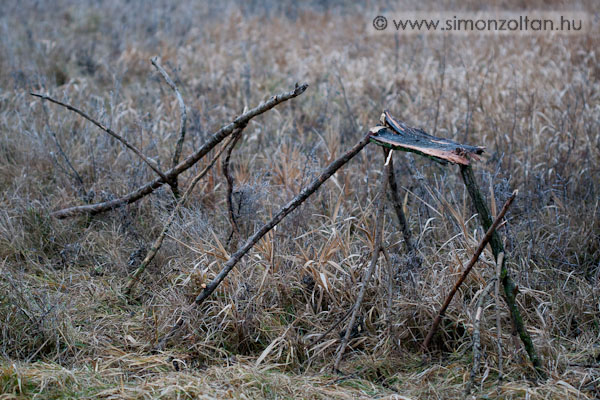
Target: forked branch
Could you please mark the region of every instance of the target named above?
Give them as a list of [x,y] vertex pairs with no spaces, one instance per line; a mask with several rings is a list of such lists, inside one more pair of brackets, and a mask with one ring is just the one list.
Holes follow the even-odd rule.
[[298,96],[308,88],[308,84],[296,85],[293,90],[274,96],[252,109],[235,118],[231,123],[221,128],[216,132],[197,150],[174,167],[169,170],[165,173],[165,177],[159,177],[151,181],[131,192],[119,198],[112,200],[93,204],[77,206],[67,208],[53,212],[51,215],[57,218],[65,218],[83,214],[88,214],[92,215],[107,211],[123,205],[132,203],[149,194],[166,183],[170,182],[180,174],[193,166],[203,157],[236,129],[247,124],[253,118],[271,109],[281,103]]

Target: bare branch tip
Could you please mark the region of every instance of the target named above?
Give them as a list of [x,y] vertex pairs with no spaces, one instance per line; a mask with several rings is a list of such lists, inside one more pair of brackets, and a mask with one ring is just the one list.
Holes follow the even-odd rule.
[[306,83],[302,83],[304,84],[300,85],[297,83],[295,83],[295,87],[294,91],[297,95],[301,94],[307,89],[309,85]]

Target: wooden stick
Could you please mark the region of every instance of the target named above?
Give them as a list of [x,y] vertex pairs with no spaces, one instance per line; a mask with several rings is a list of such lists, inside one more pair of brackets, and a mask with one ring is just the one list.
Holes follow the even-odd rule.
[[[349,341],[352,329],[357,318],[368,285],[378,260],[381,249],[382,238],[383,234],[383,225],[385,205],[385,195],[389,178],[391,164],[388,163],[384,168],[384,173],[381,178],[380,189],[379,196],[380,196],[376,211],[376,218],[373,253],[369,267],[364,276],[360,290],[353,308],[353,312],[350,319],[344,336],[336,357],[333,368],[334,372],[339,370],[339,366],[347,345]],[[384,149],[384,154],[388,156],[389,149]]]
[[370,131],[357,144],[333,162],[316,178],[295,197],[283,207],[280,210],[272,219],[251,236],[241,248],[237,250],[225,264],[220,272],[213,280],[197,297],[195,301],[198,305],[202,304],[214,291],[246,253],[267,233],[272,229],[285,217],[300,205],[340,168],[357,154],[369,143],[372,132]]
[[[536,351],[531,338],[526,328],[516,302],[517,287],[508,273],[505,256],[501,265],[501,280],[503,287],[504,297],[511,313],[512,321],[516,330],[519,335],[521,340],[536,371],[541,378],[545,379],[546,375]],[[471,166],[460,165],[460,169],[463,180],[479,216],[482,225],[484,229],[488,229],[492,224],[492,220],[487,205],[476,181]],[[494,257],[498,260],[499,254],[504,252],[504,247],[498,233],[493,233],[490,243]]]
[[229,168],[231,156],[234,148],[241,137],[241,131],[238,133],[233,135],[233,139],[228,147],[225,157],[222,162],[222,172],[226,179],[227,183],[227,192],[226,196],[227,202],[228,212],[232,230],[230,235],[227,241],[227,246],[229,246],[231,240],[235,235],[239,234],[237,223],[233,207],[233,192],[234,180]]
[[[179,104],[180,112],[180,127],[179,136],[176,145],[172,161],[172,167],[175,167],[179,162],[186,133],[186,129],[187,115],[185,103],[177,87],[164,68],[160,64],[157,57],[152,57],[151,62],[174,92]],[[177,187],[176,179],[174,183]]]
[[151,193],[156,189],[175,178],[177,176],[191,167],[237,128],[246,124],[253,118],[271,109],[281,103],[298,96],[306,90],[308,86],[307,84],[300,85],[296,84],[295,88],[291,91],[274,96],[252,109],[235,118],[231,123],[223,127],[216,132],[197,150],[177,165],[169,170],[165,173],[166,177],[159,177],[122,197],[112,200],[94,204],[70,207],[50,213],[52,216],[58,218],[65,218],[83,214],[88,214],[93,215],[113,209],[124,204],[130,204]]
[[496,320],[497,340],[498,362],[498,382],[502,381],[503,377],[502,348],[501,333],[500,305],[500,300],[499,295],[501,275],[501,267],[503,264],[504,256],[504,252],[501,252],[498,257],[496,264],[496,271],[495,294],[495,306]]
[[420,267],[422,260],[414,244],[413,245],[412,235],[407,222],[405,214],[402,207],[402,202],[400,198],[398,187],[395,176],[393,161],[393,156],[389,161],[390,166],[389,183],[389,193],[398,221],[404,239],[406,250],[411,260],[415,261],[417,267]]
[[473,326],[473,365],[470,374],[470,380],[467,384],[465,390],[466,395],[470,394],[472,386],[474,386],[476,378],[480,368],[481,354],[481,321],[483,316],[485,299],[494,284],[495,277],[493,278],[483,290],[477,303],[475,320]]
[[181,197],[172,211],[167,221],[160,234],[156,239],[146,256],[140,265],[131,276],[123,291],[124,296],[130,297],[132,291],[135,284],[138,282],[141,275],[152,261],[158,252],[168,231],[181,207],[188,199],[192,191],[196,185],[214,165],[224,151],[231,142],[231,138],[218,152],[207,166],[198,174],[191,181],[183,196]]
[[119,141],[136,154],[140,158],[155,172],[159,175],[160,179],[167,181],[167,177],[158,168],[155,162],[146,157],[143,153],[130,143],[126,139],[87,114],[79,109],[69,104],[64,103],[49,96],[31,92],[30,95],[52,102],[78,114],[84,118],[91,122],[105,132]]
[[462,274],[448,295],[443,305],[438,313],[426,338],[422,346],[424,351],[426,351],[451,301],[459,288],[465,280],[480,256],[488,242],[490,241],[495,230],[502,220],[502,219],[515,198],[518,192],[515,190],[511,196],[506,202],[497,218],[489,228],[486,233]]

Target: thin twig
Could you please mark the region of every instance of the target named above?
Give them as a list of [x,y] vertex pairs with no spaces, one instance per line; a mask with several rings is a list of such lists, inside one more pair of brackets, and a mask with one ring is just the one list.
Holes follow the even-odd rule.
[[498,365],[498,381],[502,381],[503,377],[502,347],[501,332],[500,305],[500,296],[499,296],[502,265],[504,261],[504,252],[501,252],[498,257],[496,264],[496,273],[495,296],[496,321],[497,339]]
[[152,170],[158,174],[161,179],[168,181],[166,175],[161,172],[155,162],[146,157],[143,153],[124,138],[109,128],[105,126],[98,121],[79,109],[69,104],[64,103],[49,96],[31,92],[30,95],[52,102],[78,114],[84,118],[91,122],[105,132],[119,141],[132,151],[146,163]]
[[93,215],[113,209],[122,205],[132,203],[149,194],[166,183],[171,182],[174,178],[194,165],[211,150],[234,131],[238,127],[245,125],[253,118],[271,109],[281,103],[296,97],[304,92],[308,86],[307,84],[300,85],[296,84],[295,88],[291,91],[274,96],[252,109],[235,118],[232,122],[221,128],[216,132],[197,150],[177,165],[176,167],[172,168],[165,173],[165,178],[161,177],[155,179],[151,181],[131,192],[119,198],[112,200],[99,203],[71,207],[55,211],[51,215],[57,218],[65,218],[83,214],[89,214]]
[[74,167],[70,160],[63,149],[53,129],[51,128],[49,114],[47,105],[42,101],[42,106],[48,131],[54,140],[54,141],[59,152],[73,173],[72,177],[63,167],[64,172],[75,179],[79,185],[79,192],[83,195],[85,195],[85,185],[81,176],[78,172]]
[[[160,64],[157,57],[152,57],[151,62],[163,77],[168,85],[169,85],[176,95],[179,104],[180,112],[180,127],[179,134],[172,160],[172,167],[175,167],[179,163],[186,134],[186,129],[187,115],[185,103],[177,87],[166,71]],[[174,183],[177,187],[176,179]]]
[[233,176],[231,174],[229,168],[231,155],[234,148],[241,136],[241,131],[234,135],[230,145],[228,146],[225,158],[223,159],[222,166],[222,172],[226,179],[227,183],[227,196],[226,194],[229,217],[232,229],[231,233],[227,241],[228,246],[234,235],[239,233],[234,211],[233,206],[233,202],[232,198],[234,182]]
[[[123,294],[127,297],[130,296],[134,286],[138,281],[141,275],[152,261],[158,252],[170,227],[174,221],[181,207],[188,199],[192,191],[196,185],[214,165],[223,152],[232,140],[231,138],[226,144],[224,144],[211,161],[202,171],[193,178],[184,194],[178,201],[176,206],[172,211],[167,221],[160,234],[156,239],[148,253],[138,268],[134,272],[123,290]],[[244,127],[239,127],[240,132]]]
[[474,386],[476,377],[480,369],[481,353],[481,324],[484,308],[483,304],[489,292],[494,284],[495,278],[492,279],[483,290],[477,303],[475,320],[473,326],[473,365],[470,374],[470,380],[467,384],[465,390],[467,396],[471,391],[472,386]]
[[310,343],[313,345],[317,343],[330,333],[341,323],[347,319],[351,312],[352,312],[353,308],[350,308],[345,314],[326,331],[320,335]]
[[[338,372],[340,363],[350,338],[352,329],[356,320],[368,285],[378,260],[381,248],[383,232],[383,226],[385,203],[385,197],[390,171],[390,164],[384,166],[384,173],[381,178],[379,200],[376,211],[376,218],[373,253],[369,267],[363,278],[361,287],[353,308],[353,312],[341,344],[334,363],[333,370]],[[389,151],[391,150],[385,149],[385,156]]]
[[514,200],[518,192],[516,189],[505,203],[500,213],[489,228],[486,233],[462,274],[448,295],[443,305],[438,313],[426,338],[422,346],[424,351],[426,351],[452,299],[478,260],[481,254],[488,243],[490,241],[495,230],[501,222],[508,209]]

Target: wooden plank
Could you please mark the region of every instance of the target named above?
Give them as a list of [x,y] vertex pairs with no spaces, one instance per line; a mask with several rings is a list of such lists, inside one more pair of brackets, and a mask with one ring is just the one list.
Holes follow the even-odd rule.
[[381,124],[371,130],[376,133],[371,136],[371,141],[379,145],[397,150],[413,152],[433,159],[444,164],[448,162],[464,165],[470,165],[470,159],[480,160],[478,156],[484,152],[484,147],[467,145],[461,144],[448,139],[433,136],[418,128],[414,128],[410,127],[403,122],[396,119],[386,109],[381,117]]

